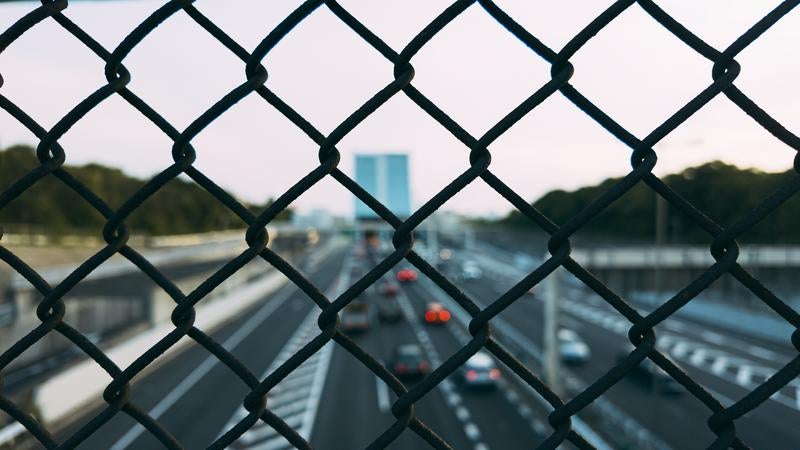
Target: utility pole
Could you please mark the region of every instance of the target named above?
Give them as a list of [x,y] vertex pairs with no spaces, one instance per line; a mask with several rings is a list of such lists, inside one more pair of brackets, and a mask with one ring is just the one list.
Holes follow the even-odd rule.
[[430,261],[434,267],[439,267],[439,253],[438,232],[438,228],[434,218],[432,218],[431,222],[427,228],[427,234],[428,246],[430,254]]
[[557,335],[559,319],[560,285],[561,268],[559,267],[551,273],[547,279],[547,289],[545,294],[544,321],[544,337],[545,353],[544,365],[546,381],[551,390],[560,396],[563,394],[561,383],[560,364],[560,355]]
[[655,254],[654,265],[654,287],[653,306],[656,307],[661,303],[661,295],[663,287],[662,280],[662,254],[665,237],[666,221],[666,203],[663,197],[655,192],[656,198],[655,231],[655,243],[654,250]]

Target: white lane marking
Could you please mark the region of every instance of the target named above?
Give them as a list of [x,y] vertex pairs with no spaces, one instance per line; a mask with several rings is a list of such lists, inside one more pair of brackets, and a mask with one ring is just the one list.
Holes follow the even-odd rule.
[[481,436],[480,432],[478,428],[475,424],[470,422],[464,426],[464,431],[468,438],[473,441],[477,441]]
[[310,438],[312,432],[320,402],[329,370],[334,346],[334,342],[330,341],[316,353],[322,353],[321,359],[318,363],[316,376],[312,384],[308,402],[303,420],[303,425],[297,432],[307,440]]
[[754,356],[771,361],[777,361],[781,359],[782,355],[767,349],[758,346],[752,345],[748,345],[745,349],[750,355]]
[[796,407],[799,411],[800,409],[800,387],[798,387],[795,392]]
[[517,403],[519,400],[519,395],[513,390],[508,390],[504,392],[506,399],[511,403]]
[[[271,410],[277,405],[284,405],[290,402],[302,402],[303,406],[298,413],[292,410],[291,415],[282,417],[285,422],[294,429],[306,440],[310,439],[327,376],[329,372],[334,346],[334,342],[329,342],[288,375],[271,390],[267,403]],[[319,311],[315,308],[309,312],[266,371],[261,375],[262,380],[286,362],[294,354],[314,338]],[[265,423],[259,421],[235,441],[233,448],[255,450],[264,450],[283,449],[291,446],[286,439]],[[329,296],[338,293],[349,283],[349,264],[345,264],[336,281],[325,293]],[[220,436],[249,414],[241,404],[219,435]]]
[[469,412],[465,407],[461,406],[460,405],[457,409],[456,407],[455,413],[457,417],[460,421],[464,422],[468,421],[470,417],[470,413]]
[[538,434],[544,436],[547,432],[547,428],[543,422],[537,419],[534,419],[531,424],[532,427],[534,431]]
[[743,386],[749,386],[751,381],[752,375],[752,370],[750,366],[745,365],[740,367],[737,373],[736,378],[737,383]]
[[489,447],[484,443],[480,442],[475,445],[474,450],[489,450]]
[[711,370],[714,374],[718,375],[722,375],[727,369],[728,365],[728,358],[724,357],[717,357],[714,362],[711,366]]
[[704,331],[699,334],[702,339],[717,345],[722,345],[726,343],[726,339],[723,335],[710,331]]
[[669,330],[677,332],[682,333],[688,330],[689,328],[685,323],[674,320],[668,320],[664,322],[664,326]]
[[[407,322],[411,327],[421,344],[424,352],[426,353],[434,369],[440,366],[442,362],[438,353],[431,343],[431,341],[425,329],[417,322],[411,302],[405,294],[401,293],[397,298],[398,304],[403,312]],[[469,412],[466,407],[462,406],[462,400],[461,396],[452,390],[448,391],[439,387],[446,401],[452,408],[456,408],[456,412],[457,418],[459,418],[457,410],[462,409],[468,416]],[[470,422],[464,426],[464,431],[467,437],[474,442],[480,439],[480,431],[474,423]]]
[[706,357],[706,351],[702,348],[694,351],[690,357],[689,362],[693,365],[697,366],[701,366],[704,362]]
[[[305,439],[309,439],[330,365],[334,344],[329,342],[313,356],[305,361],[276,386],[270,392],[267,404],[274,413],[278,414],[279,409],[288,410],[288,414],[281,418]],[[287,448],[291,445],[272,428],[262,422],[258,422],[236,440],[232,448],[253,450]],[[279,357],[274,360],[262,376],[262,379],[286,362],[288,358],[313,338],[318,311],[314,308],[306,317],[285,346]],[[245,417],[249,413],[240,405],[219,435],[221,435]],[[313,378],[309,379],[304,373],[309,371],[308,367],[313,368]],[[299,378],[307,381],[301,384],[294,382]],[[286,405],[293,405],[298,403],[302,406],[289,408]]]
[[[215,356],[210,355],[199,365],[170,392],[149,411],[148,415],[154,419],[158,419],[202,379],[219,361]],[[229,351],[237,346],[257,328],[279,307],[291,296],[296,293],[297,288],[290,288],[279,292],[260,309],[221,345]],[[110,450],[121,450],[126,448],[134,442],[146,429],[138,423],[126,433],[112,446]]]
[[387,412],[390,408],[390,402],[389,397],[388,388],[384,382],[380,378],[376,376],[377,397],[379,410],[382,412]]
[[674,357],[680,359],[685,358],[688,352],[689,348],[687,342],[681,341],[674,346],[671,352]]

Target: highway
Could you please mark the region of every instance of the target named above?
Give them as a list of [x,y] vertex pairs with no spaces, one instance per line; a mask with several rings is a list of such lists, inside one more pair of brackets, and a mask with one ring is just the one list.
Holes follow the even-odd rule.
[[[656,327],[659,347],[726,406],[745,395],[792,358],[792,349],[682,318],[671,318]],[[668,446],[677,449],[705,448],[715,437],[706,424],[710,411],[685,391],[677,395],[654,391],[642,380],[629,376],[602,396],[623,413]],[[560,326],[577,332],[590,346],[593,356],[589,363],[578,367],[566,366],[565,371],[577,379],[579,387],[598,378],[613,365],[623,350],[630,324],[600,298],[566,273],[561,284],[562,292]],[[793,424],[800,423],[800,380],[795,380],[755,410],[737,421],[737,434],[754,448],[777,449],[800,449],[800,431]],[[543,311],[545,287],[538,287],[535,294],[522,297],[499,316],[504,325],[511,327],[530,339],[538,348],[542,348]],[[465,291],[483,305],[498,297],[522,277],[522,273],[513,274],[509,271],[492,270],[489,263],[484,278],[460,282]]]
[[[395,421],[389,410],[396,396],[373,374],[339,345],[331,342],[275,387],[269,395],[268,406],[318,449],[363,449]],[[248,391],[244,383],[195,344],[134,382],[131,397],[138,406],[152,415],[187,448],[204,448],[245,415],[240,403]],[[501,367],[503,373],[496,390],[465,389],[451,376],[417,403],[414,411],[423,422],[457,449],[533,449],[552,431],[547,422],[547,409],[511,372]],[[633,449],[646,440],[650,448],[694,449],[707,447],[715,437],[707,427],[708,410],[690,395],[656,392],[640,379],[627,377],[603,395],[591,411],[578,416],[609,448],[618,448],[621,434],[638,432]],[[726,405],[742,396],[791,357],[791,350],[679,319],[669,319],[658,327],[659,346]],[[318,308],[290,283],[211,335],[262,379],[317,334]],[[352,337],[367,352],[386,364],[397,345],[418,344],[434,369],[470,340],[461,313],[453,309],[453,320],[441,325],[428,325],[422,320],[427,302],[441,302],[448,308],[454,303],[420,274],[419,280],[401,284],[396,298],[404,318],[395,324],[373,321],[369,330]],[[564,282],[560,326],[577,332],[591,348],[591,360],[582,365],[564,367],[564,379],[570,393],[602,375],[614,364],[623,347],[627,325],[604,302],[573,283]],[[739,435],[754,448],[793,449],[800,448],[800,432],[793,424],[800,423],[797,384],[793,384],[736,423]],[[536,295],[525,295],[493,321],[497,338],[516,352],[519,358],[537,370],[542,347],[543,303],[538,289]],[[332,299],[375,263],[368,258],[357,258],[350,247],[309,268],[308,275]],[[119,414],[80,446],[89,449],[161,449],[162,445],[124,414]],[[484,274],[480,279],[455,281],[468,294],[484,306],[504,292],[521,274],[500,270],[481,259]],[[283,449],[291,446],[268,426],[258,423],[231,445],[233,449]],[[388,448],[400,450],[426,448],[426,443],[408,429]],[[363,296],[372,305],[387,300],[372,287]],[[100,409],[96,409],[57,434],[63,438]],[[457,256],[458,262],[471,259],[467,253]]]

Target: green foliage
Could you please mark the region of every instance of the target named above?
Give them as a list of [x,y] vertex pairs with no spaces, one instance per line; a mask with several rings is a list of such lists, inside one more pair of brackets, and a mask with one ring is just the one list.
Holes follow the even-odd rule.
[[[125,222],[131,233],[153,235],[179,234],[211,231],[246,227],[245,223],[202,188],[189,179],[179,178],[171,181],[136,209]],[[103,216],[52,174],[44,178],[0,210],[0,223],[4,224],[7,231],[33,229],[47,234],[66,233],[98,233],[106,222]],[[63,166],[71,175],[85,185],[112,208],[117,209],[130,196],[144,185],[145,181],[128,176],[119,170],[95,164],[82,166]],[[0,192],[6,189],[39,165],[34,148],[18,145],[0,151]],[[264,205],[246,205],[256,213],[271,204],[271,200]],[[287,210],[280,214],[276,220],[287,220],[292,212]]]
[[[791,172],[767,173],[752,169],[743,169],[718,161],[714,161],[661,178],[665,183],[706,215],[724,227],[730,226],[786,183],[793,176]],[[582,236],[597,236],[629,240],[653,241],[655,234],[655,210],[656,194],[643,183],[639,184],[588,223],[578,234]],[[740,240],[744,242],[771,243],[782,244],[800,242],[800,195],[796,195],[742,236]],[[533,203],[536,208],[558,224],[564,224],[621,179],[608,179],[597,185],[578,189],[570,192],[559,190],[549,192]],[[708,243],[710,236],[674,206],[667,204],[665,225],[667,242]],[[507,225],[524,228],[535,227],[531,221],[515,210],[499,222]]]

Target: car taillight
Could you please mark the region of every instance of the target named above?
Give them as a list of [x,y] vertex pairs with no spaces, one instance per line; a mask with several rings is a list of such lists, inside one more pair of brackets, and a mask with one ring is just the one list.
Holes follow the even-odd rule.
[[499,369],[495,368],[492,368],[489,373],[489,377],[493,380],[498,380],[500,377],[500,373]]
[[423,361],[424,362],[420,362],[418,366],[418,370],[421,372],[427,372],[429,369],[429,365],[428,363]]
[[405,364],[401,363],[397,363],[395,366],[395,372],[400,373],[404,373],[407,371],[407,367]]
[[466,379],[469,381],[476,381],[478,377],[478,372],[472,369],[471,369],[466,372]]
[[426,311],[424,317],[426,322],[431,323],[435,322],[437,318],[437,315],[435,311],[429,311]]
[[451,315],[449,312],[450,311],[443,310],[438,312],[438,317],[441,322],[446,322],[450,319]]

